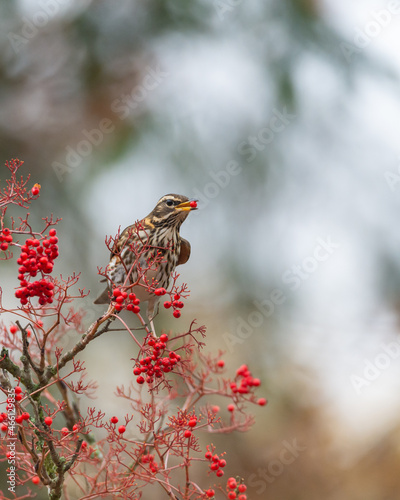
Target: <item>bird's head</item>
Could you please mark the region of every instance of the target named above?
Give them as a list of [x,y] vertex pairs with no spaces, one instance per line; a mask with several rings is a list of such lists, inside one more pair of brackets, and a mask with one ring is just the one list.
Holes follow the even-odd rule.
[[196,200],[191,200],[186,196],[174,194],[166,194],[158,201],[156,206],[148,217],[153,225],[158,226],[174,226],[179,227],[186,218],[190,211],[198,209],[197,208]]

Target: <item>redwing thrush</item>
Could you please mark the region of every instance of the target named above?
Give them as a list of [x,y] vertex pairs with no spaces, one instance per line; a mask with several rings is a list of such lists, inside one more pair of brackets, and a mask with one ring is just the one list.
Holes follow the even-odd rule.
[[[138,275],[142,273],[139,283],[131,289],[142,302],[148,301],[147,314],[151,323],[153,318],[155,305],[159,297],[148,291],[147,285],[153,283],[158,287],[168,288],[171,274],[176,266],[186,263],[190,256],[191,247],[189,242],[180,236],[179,229],[191,210],[196,210],[196,203],[192,202],[185,196],[174,194],[167,194],[160,199],[151,213],[139,222],[124,229],[114,246],[106,272],[109,284],[105,291],[95,300],[95,304],[110,303],[109,291],[113,285],[123,285],[129,272],[129,280],[126,285],[137,283]],[[162,261],[149,268],[149,262],[156,253],[162,256]]]

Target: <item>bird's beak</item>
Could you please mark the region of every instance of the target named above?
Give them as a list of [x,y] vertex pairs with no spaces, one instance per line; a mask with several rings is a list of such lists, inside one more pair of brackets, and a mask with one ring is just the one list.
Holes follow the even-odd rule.
[[177,210],[184,211],[189,211],[196,210],[197,208],[197,201],[199,200],[191,200],[181,203],[175,207]]

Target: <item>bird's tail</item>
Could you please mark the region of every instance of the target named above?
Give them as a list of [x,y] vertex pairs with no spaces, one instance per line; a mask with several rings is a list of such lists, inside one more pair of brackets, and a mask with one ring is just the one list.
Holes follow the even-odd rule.
[[107,287],[102,293],[94,302],[94,304],[106,304],[110,302],[109,293],[109,291]]

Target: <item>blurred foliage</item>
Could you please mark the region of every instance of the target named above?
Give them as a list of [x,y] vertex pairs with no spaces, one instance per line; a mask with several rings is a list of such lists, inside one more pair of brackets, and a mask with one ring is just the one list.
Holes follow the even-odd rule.
[[[194,311],[209,328],[212,346],[225,349],[216,333],[234,329],[239,315],[245,318],[254,309],[253,300],[267,298],[274,288],[282,286],[281,272],[311,252],[316,237],[342,228],[352,222],[347,234],[369,233],[363,240],[358,266],[370,270],[378,260],[377,294],[389,295],[392,304],[398,304],[399,279],[398,244],[388,252],[381,250],[392,237],[391,226],[382,234],[365,215],[354,223],[354,199],[363,196],[370,202],[369,189],[382,181],[375,171],[365,185],[360,178],[367,165],[381,163],[383,156],[377,144],[367,149],[371,135],[359,133],[363,118],[355,119],[352,106],[359,79],[369,74],[376,84],[396,83],[392,69],[366,51],[355,54],[350,64],[339,50],[344,38],[326,16],[325,3],[314,0],[251,0],[244,2],[217,0],[82,1],[4,1],[0,3],[0,145],[2,162],[12,157],[19,157],[43,188],[32,217],[37,222],[51,211],[64,219],[59,228],[62,261],[57,271],[83,270],[83,286],[99,290],[96,267],[107,263],[103,237],[149,212],[157,198],[169,190],[204,195],[203,211],[182,230],[191,237],[193,257],[183,274],[194,291]],[[358,444],[350,443],[341,451],[332,428],[328,424],[321,384],[311,365],[307,375],[295,363],[299,340],[287,330],[283,318],[296,315],[296,306],[307,299],[305,284],[300,293],[294,294],[244,342],[233,350],[232,360],[257,364],[270,405],[258,412],[255,432],[230,443],[231,464],[247,478],[279,455],[283,441],[297,438],[307,449],[260,493],[254,484],[250,497],[289,499],[395,498],[398,487],[397,427],[345,467],[339,464]],[[238,147],[267,126],[275,110],[296,114],[296,119],[249,163]],[[76,149],[86,132],[98,128],[101,120],[109,120],[114,128],[82,161],[58,178],[53,164],[66,163],[66,148]],[[150,68],[169,71],[165,84],[141,101],[122,119],[115,111],[112,103],[143,85]],[[241,165],[241,176],[229,178],[229,189],[216,186],[213,174],[222,171],[231,159]],[[397,213],[387,201],[387,187],[376,195],[384,217]],[[327,298],[326,311],[339,308]],[[204,194],[212,182],[216,196]],[[98,312],[87,302],[89,318]],[[52,4],[54,10],[46,15],[44,5]],[[348,196],[345,186],[357,186]],[[373,251],[378,234],[380,249]],[[339,285],[340,292],[347,289],[346,283]]]

